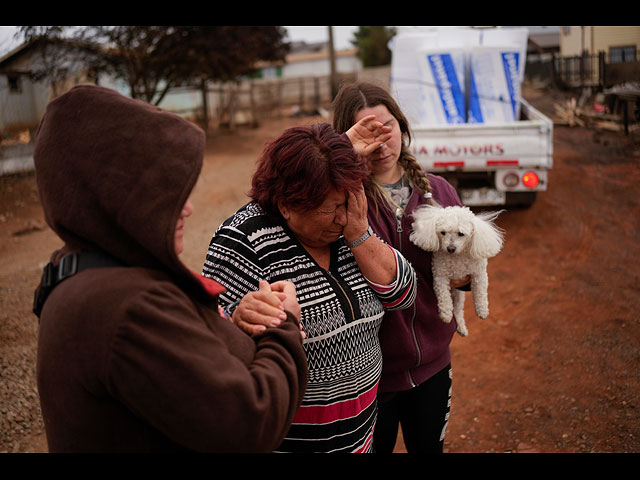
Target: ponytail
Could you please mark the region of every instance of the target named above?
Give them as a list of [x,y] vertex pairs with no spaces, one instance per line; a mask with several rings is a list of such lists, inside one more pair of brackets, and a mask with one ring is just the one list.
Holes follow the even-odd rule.
[[433,197],[431,184],[425,171],[421,167],[415,157],[409,153],[407,146],[403,143],[402,151],[398,162],[402,167],[409,180],[415,188],[417,188],[427,199],[427,204],[434,206],[439,206]]

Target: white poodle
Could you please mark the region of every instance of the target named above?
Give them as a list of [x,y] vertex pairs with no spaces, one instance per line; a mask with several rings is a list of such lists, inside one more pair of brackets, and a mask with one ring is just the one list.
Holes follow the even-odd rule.
[[434,289],[437,299],[440,316],[443,321],[449,323],[455,314],[458,333],[465,337],[468,333],[464,319],[464,308],[465,292],[451,287],[451,280],[462,280],[470,276],[472,295],[477,316],[484,319],[489,315],[487,288],[488,290],[487,259],[498,254],[503,246],[503,231],[493,223],[501,212],[492,212],[475,215],[469,208],[456,206],[443,208],[426,205],[417,209],[414,213],[413,230],[409,239],[416,245],[424,250],[433,252],[432,268]]

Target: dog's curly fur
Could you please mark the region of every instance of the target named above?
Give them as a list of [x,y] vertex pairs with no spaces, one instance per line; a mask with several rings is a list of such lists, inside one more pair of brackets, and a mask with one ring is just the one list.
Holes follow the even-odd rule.
[[413,215],[414,220],[410,240],[416,245],[424,250],[433,252],[432,268],[433,274],[433,286],[437,298],[440,317],[445,322],[449,323],[454,315],[456,320],[458,333],[463,336],[469,335],[465,324],[464,315],[465,291],[452,289],[450,285],[452,280],[462,280],[470,276],[472,296],[477,316],[484,319],[489,315],[488,293],[487,259],[497,255],[503,247],[503,231],[493,223],[501,212],[492,212],[475,215],[468,207],[438,207],[426,205],[416,209]]

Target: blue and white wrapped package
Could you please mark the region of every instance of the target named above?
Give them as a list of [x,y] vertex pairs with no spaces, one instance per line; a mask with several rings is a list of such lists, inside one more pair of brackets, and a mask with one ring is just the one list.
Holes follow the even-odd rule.
[[469,61],[469,101],[467,118],[469,123],[497,123],[518,121],[520,115],[521,69],[521,53],[516,49],[508,47],[476,47],[471,49]]
[[489,29],[483,30],[482,34],[481,41],[478,45],[489,47],[498,47],[510,51],[515,51],[519,52],[519,73],[521,83],[524,79],[528,41],[528,28],[499,28],[497,29]]
[[421,71],[421,78],[417,109],[418,109],[419,124],[428,125],[461,124],[466,122],[465,77],[465,53],[462,49],[428,50],[424,49],[418,52],[418,61]]
[[427,47],[431,48],[436,44],[437,38],[436,34],[421,32],[395,36],[389,43],[389,47],[393,54],[391,68],[390,91],[410,123],[419,123],[418,100],[421,87],[421,70],[417,61],[416,52]]

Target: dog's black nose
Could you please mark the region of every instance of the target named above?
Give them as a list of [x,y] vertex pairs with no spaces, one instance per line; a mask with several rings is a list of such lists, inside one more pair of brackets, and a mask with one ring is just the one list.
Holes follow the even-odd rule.
[[456,248],[454,247],[447,247],[447,251],[450,253],[454,253],[456,250]]

